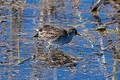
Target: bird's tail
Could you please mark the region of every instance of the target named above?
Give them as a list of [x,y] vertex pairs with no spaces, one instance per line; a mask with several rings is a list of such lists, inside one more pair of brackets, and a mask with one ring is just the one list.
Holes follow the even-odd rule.
[[37,31],[40,31],[41,33],[42,29],[40,28],[33,28]]

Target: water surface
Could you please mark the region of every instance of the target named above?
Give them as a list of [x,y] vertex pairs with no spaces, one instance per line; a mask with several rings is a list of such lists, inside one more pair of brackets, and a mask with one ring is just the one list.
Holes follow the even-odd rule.
[[[15,1],[13,4],[20,5],[18,6],[5,4],[1,4],[0,9],[0,65],[0,79],[3,80],[30,80],[107,80],[120,80],[120,69],[119,64],[120,48],[119,39],[120,41],[119,30],[120,25],[119,20],[120,20],[119,11],[114,6],[119,4],[110,3],[105,6],[101,6],[99,13],[95,15],[95,14],[91,13],[90,9],[93,5],[92,4],[92,0],[80,0],[76,8],[74,5],[75,1],[73,0],[23,0]],[[68,44],[61,46],[57,49],[53,45],[50,50],[46,46],[49,44],[39,37],[39,38],[32,37],[37,33],[34,28],[38,28],[45,24],[54,25],[58,27],[69,28],[73,27],[77,29],[81,36],[75,36],[72,41]],[[104,27],[104,24],[109,22],[115,22],[115,23],[107,25],[107,30],[103,33],[101,33],[95,29],[99,27]],[[12,3],[11,1],[8,2]]]

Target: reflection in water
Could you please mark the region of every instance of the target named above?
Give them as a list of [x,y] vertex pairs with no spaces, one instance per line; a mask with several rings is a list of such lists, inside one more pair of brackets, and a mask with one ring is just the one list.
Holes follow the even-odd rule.
[[[119,72],[120,46],[119,42],[120,38],[119,31],[120,33],[120,15],[119,17],[120,10],[118,4],[119,4],[119,0],[110,0],[115,2],[109,5],[109,3],[105,4],[110,6],[110,8],[105,7],[101,6],[100,10],[100,14],[95,15],[90,13],[90,9],[89,8],[91,4],[89,0],[67,0],[69,1],[64,0],[0,0],[0,32],[0,46],[0,79],[2,80],[13,79],[11,80],[17,79],[21,80],[26,79],[41,79],[39,80],[56,79],[63,80],[63,79],[67,80],[82,79],[89,80],[99,79],[99,80],[108,78],[115,80],[119,79],[119,75],[118,74]],[[77,27],[78,31],[86,35],[84,38],[84,36],[80,37],[76,37],[77,39],[73,39],[73,43],[71,47],[69,44],[62,47],[61,50],[52,48],[51,50],[46,49],[46,43],[42,40],[35,39],[31,37],[33,32],[33,34],[37,33],[32,29],[37,25],[39,25],[38,21],[40,21],[41,26],[42,25],[47,24],[53,24],[61,26],[61,25],[65,25],[64,27],[71,25],[73,26],[71,27]],[[97,27],[100,26],[100,28],[96,28],[99,30],[103,30],[103,33],[99,33],[93,28],[94,24],[94,23],[91,22],[94,21],[94,18],[97,23]],[[103,26],[107,21],[114,22],[115,20],[115,23],[110,25]],[[18,66],[18,65],[15,64],[18,63],[18,59],[22,61],[27,58],[27,61],[25,61]],[[14,2],[12,4],[6,3],[8,4],[3,5],[4,1]],[[107,33],[108,30],[116,31],[116,29],[118,33],[114,33],[114,34],[111,32]],[[76,1],[77,8],[73,7],[75,2]],[[25,10],[23,12],[19,10],[21,8]],[[110,55],[114,53],[114,61],[112,56]],[[40,17],[38,18],[41,20],[37,21],[36,17]],[[74,57],[69,55],[79,56],[81,56],[79,57]],[[33,55],[33,59],[30,59],[31,55]],[[93,53],[97,53],[99,55],[91,54]],[[84,61],[80,58],[81,57],[83,57]],[[19,4],[19,1],[22,3],[23,4]],[[116,2],[114,1],[118,1],[116,5]],[[15,7],[16,5],[16,8],[12,8]],[[109,0],[104,0],[107,1]],[[77,48],[76,46],[77,43]],[[87,45],[85,46],[82,45]],[[65,78],[68,77],[67,79]]]
[[[3,52],[6,56],[8,60],[6,61],[3,60],[3,64],[1,64],[7,67],[5,68],[4,66],[3,75],[5,75],[5,76],[0,78],[8,80],[7,79],[7,78],[12,79],[14,79],[13,74],[14,74],[14,70],[15,66],[14,66],[16,63],[18,59],[20,61],[20,46],[17,44],[20,44],[19,40],[20,38],[21,27],[22,21],[21,14],[19,9],[15,9],[14,7],[11,8],[9,8],[10,13],[11,11],[10,15],[9,13],[6,13],[6,16],[8,20],[6,22],[7,24],[4,23],[3,25],[5,26],[5,25],[7,26],[3,28],[7,28],[10,26],[9,30],[5,29],[7,30],[3,29],[5,30],[3,32],[5,36],[2,38],[5,38],[5,45],[6,43],[5,49],[6,49],[5,51],[7,52]],[[12,23],[10,25],[7,23],[10,19],[10,22],[8,23]],[[12,15],[11,17],[7,17],[11,15]],[[7,36],[7,38],[4,37]],[[19,54],[17,54],[18,52]],[[18,55],[19,57],[17,57]],[[9,72],[11,73],[8,73]],[[6,74],[7,73],[9,74]]]
[[[45,74],[51,75],[45,71],[49,70],[50,72],[51,69],[55,71],[56,73],[55,69],[62,68],[63,67],[67,67],[72,68],[70,70],[74,72],[76,72],[75,69],[76,71],[76,67],[77,63],[82,61],[84,59],[79,57],[74,57],[66,54],[62,51],[58,49],[52,49],[54,50],[50,50],[48,54],[48,51],[47,53],[43,53],[39,52],[40,53],[36,55],[35,54],[33,58],[34,60],[34,77],[36,77],[40,79],[42,78],[40,77],[41,75],[43,79],[43,76],[44,78],[47,76],[44,77],[44,73]],[[49,79],[48,77],[47,79]]]
[[[62,0],[43,0],[42,2],[43,4],[41,10],[41,14],[40,12],[41,16],[41,19],[40,20],[43,25],[46,24],[48,24],[52,22],[52,20],[53,22],[52,17],[56,18],[55,17],[57,14],[56,7],[58,7],[62,5],[64,5],[64,1]],[[57,4],[55,3],[59,3],[59,5]],[[52,15],[52,16],[51,17],[51,15]]]
[[[116,53],[113,54],[115,55],[114,58],[115,56],[114,62],[114,66],[115,64],[113,72],[114,71],[116,73],[117,73],[118,73],[119,69],[118,71],[119,67],[120,60],[119,62],[120,56],[120,42],[119,44],[120,36],[119,34],[120,34],[120,17],[119,13],[120,15],[120,0],[112,0],[114,3],[119,5],[119,6],[114,5],[116,6],[114,7],[115,11],[117,11],[117,14],[113,16],[117,17],[118,25],[116,28],[116,30],[119,32],[118,36],[117,34],[118,42],[117,40],[118,44],[116,44],[115,48],[116,46],[115,50],[116,48]],[[111,79],[116,80],[118,80],[119,79],[117,75],[117,74],[115,74],[114,77]]]
[[[116,59],[114,60],[114,69],[113,72],[115,72],[115,74],[109,75],[109,77],[106,77],[109,78],[109,77],[114,76],[112,77],[112,80],[117,80],[118,78],[117,78],[118,76],[116,74],[118,72],[118,66],[119,64],[118,63],[120,62],[117,59],[120,59],[120,51],[119,51],[119,47],[118,46],[120,45],[118,40],[117,42],[115,41],[113,42],[110,38],[109,36],[105,35],[106,36],[107,42],[108,42],[109,46],[108,46],[107,49],[108,47],[111,46],[109,49],[111,49],[113,51],[113,54],[114,56],[113,57]],[[119,10],[120,10],[120,5],[117,6],[116,5],[114,5],[114,8],[115,9],[114,12],[118,12],[117,14],[113,14],[115,22],[116,21],[116,23],[118,23],[118,26],[116,28],[119,33],[120,31],[119,31],[120,29],[119,28],[120,28],[120,16],[118,15],[119,14]],[[99,19],[99,16],[97,15],[97,16],[95,15],[92,16],[96,19],[97,22],[98,22],[98,25],[103,25],[103,23],[101,22],[101,19]],[[119,0],[111,0],[114,4],[120,4],[120,3],[119,3],[120,1]],[[103,49],[103,41],[104,40],[102,36],[100,40],[100,43],[102,43],[100,44]],[[103,55],[103,63],[106,63],[105,56]],[[117,20],[115,20],[115,17],[117,17]],[[114,42],[116,42],[115,44],[117,45],[113,45],[114,44]],[[119,34],[118,34],[118,39],[119,39]],[[102,51],[104,53],[104,51]],[[106,67],[105,68],[106,69]],[[102,1],[102,0],[101,0]],[[105,26],[106,27],[106,26]],[[116,44],[117,43],[117,44]],[[112,45],[112,46],[111,45]]]
[[103,24],[99,16],[99,13],[95,13],[95,15],[93,12],[93,16],[98,23],[98,25],[103,25]]

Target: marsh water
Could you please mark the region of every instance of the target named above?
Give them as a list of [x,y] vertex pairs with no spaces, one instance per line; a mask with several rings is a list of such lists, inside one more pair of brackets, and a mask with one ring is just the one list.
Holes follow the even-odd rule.
[[[120,37],[120,9],[119,0],[118,3],[113,2],[109,2],[109,0],[105,4],[100,6],[99,12],[92,13],[90,9],[95,4],[96,0],[80,0],[78,4],[75,7],[75,0],[13,0],[15,1],[9,0],[1,0],[0,3],[0,80],[120,80],[120,41],[119,43]],[[72,40],[69,44],[62,45],[57,48],[53,45],[49,50],[47,46],[49,44],[40,37],[34,37],[38,32],[34,29],[44,25],[52,25],[63,28],[70,28],[72,27],[77,29],[81,36],[74,36]],[[99,28],[106,28],[101,31],[97,30]]]

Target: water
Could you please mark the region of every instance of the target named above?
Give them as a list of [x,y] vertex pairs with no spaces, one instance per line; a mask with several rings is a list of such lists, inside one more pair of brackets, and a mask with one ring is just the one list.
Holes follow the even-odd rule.
[[[47,1],[41,0],[30,0],[22,1],[17,2],[16,0],[14,4],[21,4],[20,6],[10,5],[1,5],[0,10],[0,32],[1,30],[0,37],[0,80],[12,80],[16,79],[21,80],[106,80],[120,80],[120,75],[119,60],[120,59],[115,59],[115,54],[119,58],[119,47],[120,49],[119,38],[119,17],[116,8],[112,7],[116,4],[107,4],[106,7],[101,6],[97,19],[90,11],[90,7],[92,7],[92,0],[80,0],[80,1],[77,7],[78,8],[74,7],[74,0],[45,0]],[[38,27],[45,24],[54,25],[58,27],[67,28],[73,27],[77,29],[81,36],[75,36],[72,41],[68,44],[61,46],[57,49],[53,45],[50,50],[45,47],[49,44],[40,38],[34,38],[33,36],[37,33],[34,28],[40,28]],[[94,29],[101,26],[106,23],[111,22],[115,22],[113,21],[117,21],[116,23],[107,25],[107,29],[104,34],[100,34],[100,33]],[[25,8],[22,10],[20,9]],[[112,47],[107,47],[110,46]]]

